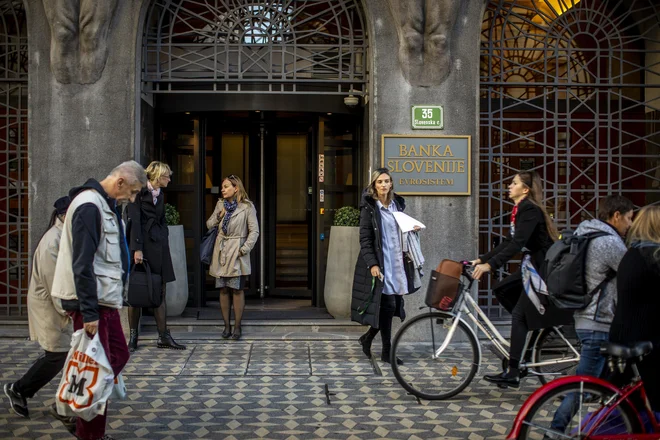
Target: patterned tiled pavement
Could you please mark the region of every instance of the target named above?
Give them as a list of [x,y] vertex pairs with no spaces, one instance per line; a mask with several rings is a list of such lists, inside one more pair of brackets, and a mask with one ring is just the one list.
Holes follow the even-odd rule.
[[[133,356],[124,372],[129,393],[126,401],[111,403],[108,432],[118,439],[356,439],[483,439],[504,438],[518,409],[524,400],[539,384],[535,378],[525,379],[520,390],[498,390],[480,379],[483,373],[499,371],[499,361],[487,352],[478,375],[470,386],[457,397],[446,401],[419,401],[401,388],[386,364],[379,362],[376,370],[363,355],[356,341],[269,341],[257,340],[233,342],[196,340],[187,342],[189,349],[183,352],[160,350],[144,345]],[[0,408],[0,439],[59,439],[72,438],[45,411],[52,402],[58,377],[30,401],[31,420],[23,420],[11,413],[5,398]],[[38,345],[24,340],[0,339],[0,378],[3,383],[17,379],[40,353]]]

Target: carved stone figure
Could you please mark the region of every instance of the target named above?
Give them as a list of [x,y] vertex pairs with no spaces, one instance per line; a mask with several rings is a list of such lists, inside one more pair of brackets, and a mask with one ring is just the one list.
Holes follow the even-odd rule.
[[460,5],[459,0],[388,0],[398,29],[399,45],[399,59],[404,77],[411,85],[427,87],[437,85],[443,82],[449,74],[452,63],[450,51],[450,39]]
[[43,0],[44,7],[51,30],[51,51],[50,55],[52,72],[58,82],[65,84],[73,83],[92,84],[99,80],[103,72],[107,59],[109,31],[118,0]]

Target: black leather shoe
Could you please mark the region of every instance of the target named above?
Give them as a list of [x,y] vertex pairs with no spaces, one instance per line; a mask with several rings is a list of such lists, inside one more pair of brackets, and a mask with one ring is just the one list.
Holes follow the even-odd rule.
[[241,338],[242,334],[242,329],[240,326],[236,327],[236,325],[233,332],[231,335],[231,339],[235,340],[239,340]]
[[520,378],[518,374],[508,373],[501,373],[496,375],[485,375],[484,380],[497,385],[503,388],[510,387],[519,388],[520,384]]
[[128,345],[129,352],[132,353],[136,351],[138,347],[138,333],[137,329],[131,329],[130,332],[129,340]]
[[222,334],[221,335],[223,339],[227,339],[232,335],[231,328],[232,327],[225,327],[225,328]]
[[366,331],[368,332],[364,334],[358,340],[366,357],[370,359],[371,357],[371,348],[374,337],[375,336],[372,336],[370,331]]
[[164,348],[178,350],[185,350],[186,346],[177,343],[172,337],[169,330],[167,330],[164,332],[159,334],[159,337],[157,343],[157,348]]

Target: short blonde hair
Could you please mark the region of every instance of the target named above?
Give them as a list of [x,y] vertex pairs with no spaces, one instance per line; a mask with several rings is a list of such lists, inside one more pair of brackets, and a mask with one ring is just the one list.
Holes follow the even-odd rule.
[[171,176],[173,174],[171,168],[165,163],[157,161],[152,161],[146,169],[148,179],[152,182],[156,181],[165,175]]
[[629,244],[641,241],[648,241],[660,244],[660,206],[646,206],[638,212],[634,221],[627,234],[627,240]]

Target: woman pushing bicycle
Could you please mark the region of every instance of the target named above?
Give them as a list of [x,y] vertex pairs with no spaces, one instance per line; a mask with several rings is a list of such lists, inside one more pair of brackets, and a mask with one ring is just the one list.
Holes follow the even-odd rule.
[[[474,267],[473,278],[479,280],[485,273],[495,272],[522,250],[524,257],[529,256],[529,261],[538,273],[543,273],[543,266],[546,252],[558,237],[557,229],[542,203],[542,181],[535,172],[526,171],[515,175],[509,187],[509,198],[515,203],[511,215],[511,224],[510,235],[495,248],[471,263]],[[517,298],[506,298],[496,293],[501,302],[512,314],[511,341],[509,369],[500,374],[483,376],[486,381],[505,387],[518,387],[520,380],[519,364],[522,357],[528,331],[573,323],[572,312],[558,309],[548,304],[543,304],[545,311],[542,315],[524,292],[520,272],[511,275],[499,284],[516,287],[518,294]]]

